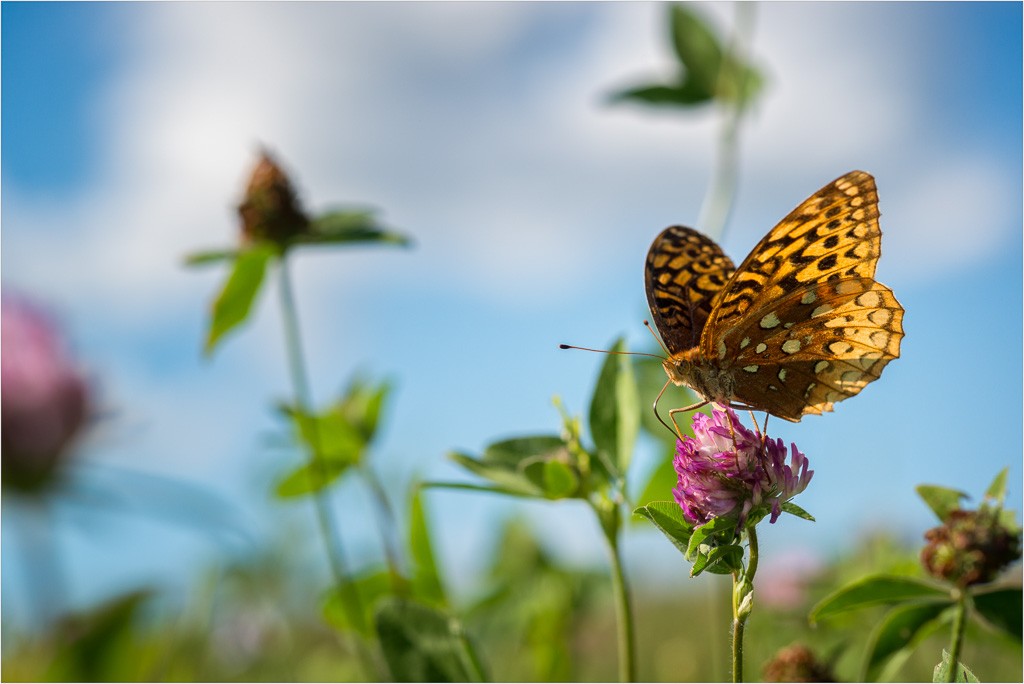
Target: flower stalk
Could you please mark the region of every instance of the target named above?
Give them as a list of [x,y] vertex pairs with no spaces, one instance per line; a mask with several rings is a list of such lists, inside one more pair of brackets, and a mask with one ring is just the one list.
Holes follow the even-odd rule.
[[[629,593],[621,563],[621,556],[618,544],[617,525],[611,530],[608,526],[602,525],[607,545],[611,570],[613,598],[615,607],[617,628],[618,656],[619,682],[636,682],[636,671],[634,628]],[[616,517],[619,515],[617,507],[613,513]]]
[[406,593],[408,583],[401,571],[398,544],[394,532],[397,528],[394,513],[388,501],[383,485],[368,464],[363,464],[360,468],[360,473],[371,492],[377,504],[378,510],[377,520],[386,562],[393,591],[399,595]]
[[[756,526],[765,517],[773,524],[783,512],[783,505],[806,488],[813,475],[806,457],[792,443],[787,450],[781,439],[772,440],[743,426],[732,409],[714,407],[711,416],[700,413],[694,415],[692,424],[693,436],[678,440],[674,465],[678,479],[673,495],[687,523],[693,526],[694,534],[701,529],[699,558],[695,560],[695,575],[703,571],[710,562],[727,563],[733,579],[732,598],[732,681],[739,682],[743,680],[743,638],[745,626],[753,607],[753,582],[758,568],[759,550]],[[746,537],[748,560],[744,567],[740,542]],[[690,548],[694,548],[695,542],[692,538],[686,540]]]
[[756,528],[752,526],[747,529],[749,544],[749,560],[745,572],[733,573],[733,603],[732,682],[743,682],[743,638],[746,620],[752,612],[753,600],[753,581],[757,568],[759,555]]
[[[318,422],[311,420],[310,443],[312,450],[310,476],[316,479],[313,483],[313,497],[322,539],[324,543],[334,582],[341,594],[342,600],[349,622],[361,633],[366,633],[365,611],[359,594],[349,573],[339,534],[330,511],[326,491],[323,486],[328,476],[322,453]],[[280,300],[288,363],[294,394],[294,404],[301,415],[308,415],[311,404],[311,399],[300,335],[300,330],[286,253],[281,254],[279,274]],[[373,661],[362,640],[357,640],[356,647],[365,670],[369,674],[375,673]]]
[[950,653],[950,666],[946,673],[946,682],[955,682],[959,665],[968,608],[968,592],[964,589],[956,588],[954,592],[956,601],[954,608]]

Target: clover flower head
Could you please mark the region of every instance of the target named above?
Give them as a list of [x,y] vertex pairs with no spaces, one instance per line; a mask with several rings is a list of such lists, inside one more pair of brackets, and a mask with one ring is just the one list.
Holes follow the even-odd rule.
[[70,442],[85,420],[88,400],[88,390],[85,380],[68,355],[57,329],[43,313],[20,298],[4,296],[0,308],[2,335],[2,356],[0,360],[0,391],[3,395],[2,410],[2,456],[4,484],[25,490],[34,489],[47,482],[64,455]]
[[678,476],[678,483],[672,493],[687,519],[697,525],[702,525],[715,517],[737,514],[739,530],[751,511],[765,502],[770,503],[772,524],[780,517],[782,504],[805,489],[813,474],[808,468],[808,459],[792,444],[788,451],[781,439],[765,439],[742,425],[733,410],[714,407],[712,417],[702,413],[695,413],[692,424],[694,436],[678,440],[674,466]]

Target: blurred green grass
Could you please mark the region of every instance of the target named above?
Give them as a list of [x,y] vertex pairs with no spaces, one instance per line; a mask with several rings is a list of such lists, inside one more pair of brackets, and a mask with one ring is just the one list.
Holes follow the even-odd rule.
[[[326,623],[308,591],[308,573],[289,566],[288,555],[269,551],[245,564],[207,574],[183,607],[153,592],[132,592],[84,614],[68,616],[42,634],[32,634],[4,620],[2,674],[4,681],[353,681],[361,677],[359,664],[346,639]],[[477,596],[455,608],[485,660],[491,681],[613,681],[617,678],[614,615],[604,569],[565,568],[539,546],[526,526],[516,522],[507,525]],[[917,573],[916,550],[878,536],[864,539],[800,586],[797,601],[784,607],[759,602],[746,628],[746,680],[761,680],[761,666],[781,648],[799,641],[812,649],[820,660],[830,660],[838,680],[856,682],[867,639],[884,608],[843,616],[811,628],[805,617],[814,603],[838,585],[871,572]],[[729,578],[709,576],[696,579],[683,591],[667,595],[654,584],[633,579],[640,681],[725,681],[729,672]],[[963,658],[982,681],[1021,681],[1023,652],[1020,643],[972,624]],[[895,675],[901,681],[928,681],[949,635],[938,633],[927,640]],[[1020,585],[1020,565],[1004,581]]]

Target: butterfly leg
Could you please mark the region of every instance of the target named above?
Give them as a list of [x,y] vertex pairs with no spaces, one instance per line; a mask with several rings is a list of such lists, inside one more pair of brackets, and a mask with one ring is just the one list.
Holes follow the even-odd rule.
[[680,412],[684,413],[696,410],[711,402],[704,400],[689,406],[675,409],[670,409],[669,414],[672,423],[675,427],[675,432],[680,440],[682,440],[682,433],[675,419],[675,414]]
[[[762,466],[766,457],[765,446],[767,438],[767,428],[768,418],[770,414],[766,412],[763,431],[758,427],[756,419],[753,409],[751,409],[750,414],[755,427],[761,438],[761,443],[759,451],[759,459],[762,459]],[[771,479],[771,474],[769,469],[765,468],[770,484],[774,485]]]
[[[730,432],[730,436],[732,440],[735,460],[735,466],[738,473],[740,469],[738,449],[736,440],[734,427],[732,419],[732,414],[726,411],[726,416],[729,423]],[[756,428],[756,421],[755,426]]]
[[669,410],[669,412],[673,425],[675,425],[675,430],[671,427],[663,420],[658,411],[658,403],[672,380],[668,380],[654,401],[653,408],[656,418],[679,439],[682,439],[681,431],[675,421],[673,414],[679,411],[689,411],[702,406],[709,402],[702,402],[686,408]]
[[755,427],[755,430],[758,435],[762,437],[762,446],[764,441],[764,434],[759,427],[756,418],[752,409],[749,412]]

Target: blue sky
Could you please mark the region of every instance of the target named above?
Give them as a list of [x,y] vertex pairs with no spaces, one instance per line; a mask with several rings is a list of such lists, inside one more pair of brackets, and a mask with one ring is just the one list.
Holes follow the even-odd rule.
[[[100,393],[104,413],[80,452],[96,481],[116,467],[187,482],[217,494],[253,540],[308,523],[304,507],[268,502],[269,482],[298,456],[265,446],[276,424],[268,405],[289,392],[275,296],[265,292],[252,325],[228,340],[210,361],[199,356],[206,309],[225,272],[183,270],[183,253],[232,243],[238,230],[233,212],[259,143],[275,150],[314,211],[339,203],[379,206],[386,221],[416,238],[413,250],[367,249],[301,254],[294,268],[315,395],[327,402],[358,368],[395,379],[395,394],[374,459],[398,499],[413,473],[438,479],[460,476],[443,458],[450,449],[476,451],[500,436],[558,430],[553,394],[583,413],[601,357],[557,351],[558,342],[601,347],[623,334],[635,349],[649,346],[641,268],[652,237],[670,223],[694,224],[711,170],[717,121],[711,111],[677,114],[604,104],[609,91],[671,74],[663,6],[643,3],[219,3],[3,4],[2,9],[2,286],[35,296],[57,312]],[[884,237],[878,279],[893,289],[907,311],[902,355],[860,396],[827,415],[773,428],[808,454],[817,475],[799,502],[819,518],[814,525],[791,520],[773,527],[762,546],[835,553],[864,531],[883,526],[914,541],[933,523],[912,488],[926,481],[980,494],[999,468],[1011,465],[1010,505],[1021,508],[1022,356],[1021,5],[1012,3],[783,3],[758,5],[752,53],[768,73],[767,92],[742,134],[740,188],[724,247],[737,261],[784,215],[823,184],[854,168],[877,177]],[[58,510],[73,603],[87,603],[120,587],[146,582],[179,587],[200,567],[239,552],[239,546],[183,526],[67,505]],[[472,578],[501,518],[520,510],[545,523],[544,540],[574,562],[602,562],[597,529],[578,505],[528,505],[457,493],[434,493],[430,499],[445,565],[458,576]],[[345,484],[336,500],[352,554],[366,564],[379,557],[357,485]],[[639,529],[626,542],[632,571],[681,575],[675,550]],[[7,535],[3,590],[19,591],[16,535]],[[703,4],[719,27],[732,26],[732,5]],[[6,509],[4,531],[19,523],[19,510]]]

